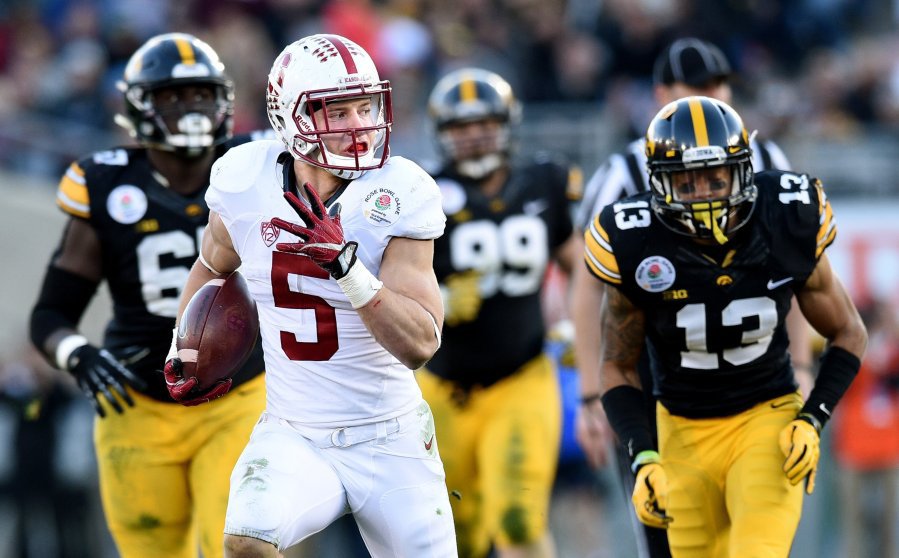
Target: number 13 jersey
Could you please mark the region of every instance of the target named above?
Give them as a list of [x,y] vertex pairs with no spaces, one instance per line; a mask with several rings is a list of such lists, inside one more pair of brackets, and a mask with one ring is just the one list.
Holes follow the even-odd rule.
[[787,351],[789,342],[784,323],[794,293],[807,280],[827,246],[833,242],[836,232],[831,207],[818,180],[778,170],[756,174],[758,195],[750,222],[724,246],[705,246],[670,230],[652,213],[650,193],[636,195],[607,206],[593,222],[586,234],[586,265],[597,278],[617,288],[645,314],[645,325],[656,396],[672,414],[693,418],[729,416],[796,389]]
[[[395,417],[418,406],[422,396],[412,373],[374,339],[334,279],[305,256],[276,251],[278,242],[296,242],[298,238],[269,224],[274,216],[293,222],[302,221],[283,197],[286,186],[291,188],[284,165],[291,165],[294,159],[282,157],[283,145],[275,141],[258,141],[233,149],[215,163],[206,199],[210,209],[220,214],[242,263],[241,268],[257,306],[266,366],[267,409],[281,418],[321,426],[347,426]],[[441,236],[445,223],[439,190],[431,177],[415,164],[400,157],[391,157],[383,168],[368,171],[325,203],[339,202],[345,239],[358,242],[357,259],[378,277],[383,253],[392,237],[428,240]]]

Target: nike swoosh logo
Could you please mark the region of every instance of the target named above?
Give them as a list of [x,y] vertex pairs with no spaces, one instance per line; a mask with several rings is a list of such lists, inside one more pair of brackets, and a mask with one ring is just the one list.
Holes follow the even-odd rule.
[[769,280],[767,283],[767,290],[773,290],[793,280],[793,277],[788,277],[777,281]]
[[824,403],[820,403],[819,405],[819,409],[827,415],[828,417],[831,416],[831,412],[829,411]]
[[430,451],[434,438],[433,434],[428,441],[424,443],[424,447],[426,451]]
[[782,401],[784,402],[776,403],[771,403],[770,407],[776,409],[787,405],[788,405],[792,403],[791,401]]

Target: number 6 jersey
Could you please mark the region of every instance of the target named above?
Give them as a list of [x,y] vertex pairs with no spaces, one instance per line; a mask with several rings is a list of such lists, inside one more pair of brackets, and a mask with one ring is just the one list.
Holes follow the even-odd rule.
[[[173,404],[160,370],[169,349],[180,295],[192,265],[196,260],[208,213],[202,190],[190,195],[181,195],[164,185],[164,180],[153,168],[143,147],[125,147],[95,153],[72,164],[60,181],[57,193],[57,204],[65,213],[88,222],[101,242],[103,275],[107,282],[113,303],[113,316],[106,328],[104,346],[148,384],[145,394],[158,400]],[[234,379],[235,387],[263,372],[262,351],[259,345]],[[249,140],[246,135],[231,139],[228,146]],[[227,146],[220,146],[217,153],[224,153]]]
[[586,265],[597,278],[617,288],[644,313],[654,384],[654,393],[672,414],[693,418],[720,417],[740,412],[758,403],[796,390],[787,350],[789,343],[784,323],[794,293],[809,277],[825,249],[837,235],[831,208],[819,181],[780,170],[756,174],[758,194],[750,221],[724,246],[705,246],[670,230],[652,213],[650,193],[636,195],[607,206],[593,222],[586,234]]
[[[297,242],[296,236],[271,226],[272,216],[296,223],[300,218],[283,197],[286,188],[293,188],[292,158],[283,155],[283,144],[275,141],[256,141],[233,149],[215,163],[206,199],[210,208],[221,216],[241,261],[241,268],[258,309],[266,367],[267,409],[281,418],[320,426],[346,426],[391,418],[413,409],[421,402],[421,393],[412,373],[374,339],[335,280],[305,256],[276,251],[277,242]],[[357,258],[373,275],[378,276],[385,248],[392,237],[428,240],[440,237],[446,224],[436,183],[417,165],[400,157],[391,157],[383,168],[368,171],[325,202],[329,206],[339,201],[345,239],[358,242]]]

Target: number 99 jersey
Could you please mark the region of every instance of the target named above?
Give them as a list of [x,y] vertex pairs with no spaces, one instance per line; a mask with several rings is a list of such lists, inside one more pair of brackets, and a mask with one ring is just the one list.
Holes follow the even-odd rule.
[[758,403],[796,390],[787,350],[789,342],[784,323],[793,295],[809,277],[826,247],[833,243],[836,233],[831,207],[818,180],[788,172],[766,171],[755,176],[758,194],[750,220],[725,246],[706,246],[668,230],[651,209],[651,193],[639,194],[607,206],[587,230],[585,260],[590,271],[599,279],[615,287],[645,314],[646,332],[651,359],[655,394],[672,414],[693,418],[730,416]]
[[488,199],[475,181],[444,171],[436,174],[435,179],[443,195],[443,208],[447,218],[446,233],[435,242],[434,268],[442,289],[452,275],[473,271],[477,273],[481,306],[473,320],[454,325],[444,324],[442,345],[428,365],[428,370],[467,388],[477,385],[486,387],[510,375],[542,351],[545,335],[540,295],[547,268],[554,251],[571,236],[573,228],[570,211],[569,183],[575,184],[576,170],[538,155],[533,161],[511,168],[508,179],[498,194]]

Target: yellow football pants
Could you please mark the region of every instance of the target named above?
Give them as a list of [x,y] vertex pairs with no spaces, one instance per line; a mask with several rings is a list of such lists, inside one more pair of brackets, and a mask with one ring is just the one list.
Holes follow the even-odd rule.
[[265,405],[264,374],[235,388],[222,399],[192,407],[163,403],[130,391],[136,405],[120,415],[112,413],[104,419],[95,419],[94,437],[99,469],[101,498],[107,523],[122,558],[196,558],[200,548],[204,558],[221,558],[223,554],[223,534],[231,471]]
[[475,388],[462,405],[454,394],[455,385],[424,370],[417,372],[418,383],[433,412],[440,454],[444,464],[456,528],[460,557],[485,557],[492,542],[499,547],[528,544],[541,538],[547,532],[550,497],[557,465],[561,431],[561,409],[560,394],[552,363],[544,354],[527,363],[514,374],[485,389]]
[[673,520],[667,530],[673,558],[787,558],[800,517],[804,485],[791,486],[782,469],[785,458],[778,445],[778,434],[797,414],[802,404],[801,396],[797,393],[770,400],[732,417],[705,419],[690,419],[671,415],[660,403],[657,409],[660,452],[668,479],[669,494],[668,513]]

